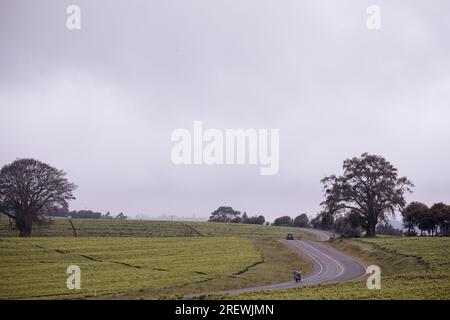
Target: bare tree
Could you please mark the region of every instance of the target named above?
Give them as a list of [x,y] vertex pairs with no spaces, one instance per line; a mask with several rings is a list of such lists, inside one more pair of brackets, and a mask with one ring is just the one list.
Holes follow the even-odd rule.
[[371,236],[375,236],[375,229],[378,222],[385,219],[387,213],[394,214],[395,210],[402,210],[405,205],[404,192],[410,192],[413,185],[406,177],[398,177],[397,169],[382,157],[375,155],[371,155],[364,153],[359,158],[355,157],[344,161],[343,168],[344,172],[342,176],[333,175],[326,177],[321,181],[324,185],[324,193],[326,200],[322,203],[328,211],[335,214],[340,212],[351,211],[359,214],[362,219],[362,225],[366,231],[366,235]]
[[21,237],[26,237],[31,236],[32,228],[33,223],[39,220],[45,212],[49,211],[56,208],[67,208],[69,200],[75,199],[71,193],[76,189],[76,185],[68,182],[65,172],[54,168],[49,165],[33,159],[18,159],[12,163],[4,166],[0,171],[0,212],[13,219]]

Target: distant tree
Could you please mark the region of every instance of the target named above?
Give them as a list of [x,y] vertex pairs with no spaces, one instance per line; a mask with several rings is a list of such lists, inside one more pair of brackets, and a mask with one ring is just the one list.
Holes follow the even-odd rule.
[[320,229],[325,230],[329,230],[333,228],[334,222],[335,220],[333,212],[328,210],[325,210],[320,213]]
[[322,204],[326,210],[335,214],[347,210],[351,210],[355,212],[362,218],[363,224],[367,236],[374,236],[377,223],[386,219],[386,213],[394,214],[396,210],[402,210],[405,205],[404,192],[410,192],[413,185],[406,177],[398,177],[397,169],[382,157],[380,156],[364,153],[359,157],[345,160],[343,166],[344,171],[342,176],[331,175],[321,180],[324,186],[324,194],[326,199]]
[[446,236],[450,236],[450,207],[442,202],[433,204],[429,209],[424,203],[412,202],[405,210],[402,214],[405,227],[408,227],[408,230],[413,227],[417,227],[421,230],[420,235],[423,235],[425,231],[430,236],[435,236],[439,235]]
[[339,216],[335,221],[334,226],[334,230],[339,233],[342,233],[345,227],[347,222],[344,216]]
[[380,235],[400,236],[403,234],[403,231],[399,229],[393,227],[390,223],[386,222],[383,223],[380,223],[378,224],[376,229],[376,233]]
[[283,217],[276,218],[274,221],[273,225],[276,226],[292,226],[293,224],[293,219],[291,217],[287,216],[281,216]]
[[245,219],[243,216],[242,223],[247,224],[259,224],[261,225],[265,223],[265,217],[261,215],[257,216],[256,214],[255,216],[249,217],[247,216]]
[[309,222],[308,216],[304,213],[295,218],[293,223],[295,227],[307,227]]
[[311,218],[310,224],[313,228],[317,229],[328,230],[332,229],[334,226],[335,220],[334,216],[331,212],[327,211],[322,211],[316,215],[317,216],[312,219]]
[[360,228],[352,228],[350,225],[346,224],[342,232],[341,236],[344,238],[357,238],[361,237],[362,233]]
[[263,215],[259,215],[255,220],[255,224],[258,224],[263,225],[266,221],[265,217]]
[[421,231],[421,236],[425,232],[427,232],[429,237],[435,235],[438,224],[438,222],[437,217],[433,215],[431,211],[429,210],[428,212],[420,216],[419,215],[418,227]]
[[450,236],[450,206],[441,202],[439,203],[435,203],[430,209],[430,213],[436,221],[438,226],[439,226],[440,231],[440,235],[445,236]]
[[230,223],[234,223],[239,224],[243,223],[243,219],[239,216],[237,216],[233,218],[228,221]]
[[112,217],[110,212],[109,211],[103,216],[102,217],[102,218],[107,219],[113,219],[113,217]]
[[80,210],[78,211],[71,211],[69,214],[69,216],[75,219],[101,219],[102,217],[102,213],[100,212],[95,212],[91,210]]
[[211,214],[209,221],[214,222],[231,222],[229,221],[239,216],[240,216],[241,212],[235,210],[231,207],[221,206],[213,212]]
[[48,211],[44,212],[44,215],[52,217],[69,217],[70,215],[68,208],[50,208]]
[[32,159],[19,159],[10,164],[4,166],[0,171],[0,211],[15,221],[15,224],[20,233],[20,237],[27,237],[31,236],[33,223],[38,221],[43,217],[44,213],[55,209],[68,208],[68,201],[74,199],[72,192],[76,189],[75,185],[71,183],[65,178],[66,174],[64,171],[58,170],[45,163]]
[[411,202],[402,212],[403,225],[407,230],[406,235],[416,235],[415,229],[418,225],[421,218],[425,217],[429,213],[429,208],[425,204],[418,202]]
[[362,220],[359,214],[353,211],[348,213],[337,218],[333,226],[333,228],[336,232],[341,233],[343,238],[357,238],[361,236],[363,230],[362,225]]
[[316,229],[320,229],[321,218],[320,213],[318,214],[312,219],[311,219],[310,223],[312,227]]
[[244,224],[245,222],[248,218],[248,216],[246,212],[244,211],[242,215],[242,220]]
[[122,212],[121,212],[113,219],[122,220],[126,220],[128,217]]

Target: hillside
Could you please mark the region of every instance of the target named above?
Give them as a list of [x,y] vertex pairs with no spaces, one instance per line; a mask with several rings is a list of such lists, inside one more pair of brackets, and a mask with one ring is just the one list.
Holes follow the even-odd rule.
[[[289,231],[297,237],[310,237],[300,229],[268,226],[197,222],[157,221],[97,220],[72,219],[78,236],[76,239],[68,219],[53,219],[50,223],[34,227],[32,238],[18,238],[16,231],[10,228],[7,220],[0,220],[0,298],[12,299],[19,298],[92,298],[119,297],[123,299],[153,299],[167,296],[179,297],[185,294],[215,292],[259,284],[261,285],[290,280],[291,270],[299,267],[307,274],[312,271],[311,263],[280,242]],[[82,292],[69,291],[65,286],[66,269],[69,264],[79,265],[82,270]]]
[[[296,237],[309,236],[301,231],[297,228],[291,228],[261,225],[239,224],[233,224],[206,222],[159,221],[143,220],[118,220],[96,219],[71,219],[76,231],[78,237],[106,237],[127,236],[150,237],[210,237],[223,236],[256,237],[276,239],[281,239],[285,237],[287,233],[293,233]],[[33,228],[32,237],[74,237],[74,232],[70,224],[68,219],[55,218],[41,225],[36,224]],[[0,220],[0,237],[18,236],[18,232],[11,227],[7,219]]]
[[375,264],[380,266],[382,272],[381,277],[381,290],[371,290],[367,289],[365,281],[332,284],[298,288],[284,291],[260,292],[230,296],[226,297],[232,299],[450,299],[450,257],[449,253],[450,243],[450,238],[415,238],[384,237],[353,240],[337,240],[332,243],[333,246],[348,253],[369,264]]

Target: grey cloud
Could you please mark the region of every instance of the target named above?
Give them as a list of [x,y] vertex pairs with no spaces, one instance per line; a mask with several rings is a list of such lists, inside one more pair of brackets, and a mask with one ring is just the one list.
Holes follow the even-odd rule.
[[[343,159],[366,151],[383,155],[416,183],[415,193],[410,198],[428,202],[447,201],[450,187],[450,125],[450,76],[449,1],[376,1],[382,10],[382,30],[370,31],[365,27],[366,9],[373,1],[266,1],[215,1],[199,0],[175,1],[77,1],[82,10],[82,31],[68,31],[65,27],[65,9],[72,1],[44,1],[5,0],[0,3],[0,163],[5,164],[19,157],[35,157],[66,170],[72,180],[80,186],[73,207],[152,215],[165,213],[206,215],[218,205],[228,204],[251,213],[262,213],[272,217],[282,213],[317,212],[322,198],[319,180],[326,174],[339,172]],[[170,162],[171,130],[182,127],[191,129],[193,120],[202,120],[207,128],[280,128],[280,172],[277,176],[261,177],[256,167],[175,166]]]

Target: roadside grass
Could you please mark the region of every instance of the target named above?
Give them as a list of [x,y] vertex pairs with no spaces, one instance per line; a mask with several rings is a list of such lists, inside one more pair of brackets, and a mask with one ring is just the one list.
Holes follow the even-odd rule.
[[269,291],[210,297],[216,299],[285,299],[289,300],[302,299],[429,299],[450,299],[450,238],[411,238],[384,237],[380,238],[367,238],[355,240],[332,240],[331,245],[369,264],[376,264],[380,266],[382,272],[381,290],[371,290],[367,289],[365,281],[352,281],[344,283],[329,284],[298,288],[280,291]]
[[[142,289],[156,290],[177,285],[187,285],[221,277],[229,277],[240,274],[252,266],[262,262],[263,258],[261,253],[250,240],[242,238],[221,237],[209,238],[155,238],[121,237],[97,238],[83,237],[85,238],[0,238],[0,299],[79,298]],[[81,270],[81,290],[68,290],[66,286],[67,275],[66,270],[69,265],[78,265]]]
[[[355,240],[338,238],[330,241],[327,244],[351,256],[355,259],[367,265],[377,265],[381,268],[383,276],[388,275],[393,275],[401,273],[408,273],[418,271],[426,271],[427,267],[420,259],[419,256],[414,256],[410,254],[405,254],[401,252],[386,248],[382,248],[373,241],[381,240],[381,238],[363,238]],[[383,237],[383,239],[402,239],[400,238],[388,237]]]

